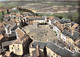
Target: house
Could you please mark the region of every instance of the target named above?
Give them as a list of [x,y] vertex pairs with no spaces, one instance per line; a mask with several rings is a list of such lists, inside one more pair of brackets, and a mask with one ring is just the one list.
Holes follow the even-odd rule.
[[1,57],[2,57],[1,53],[0,56]]
[[59,19],[55,17],[55,19],[53,23],[54,26],[55,24],[56,28],[57,26],[59,30],[60,28],[61,32],[65,29],[67,29],[67,30],[71,28],[72,27],[72,23],[71,23],[70,19]]
[[29,53],[29,45],[32,41],[32,39],[28,36],[30,35],[27,35],[24,31],[19,28],[17,28],[15,32],[16,32],[16,35],[17,39],[16,40],[8,41],[2,43],[2,48],[8,51],[12,52],[17,55],[23,55]]
[[72,23],[64,23],[65,27],[66,28],[70,29],[72,25],[70,24]]
[[46,45],[47,55],[51,57],[79,57],[80,55],[80,53],[76,52],[72,52],[66,48],[65,47],[63,48],[57,45],[56,44],[49,41],[48,41]]
[[[79,44],[78,43],[80,37],[80,33],[76,31],[72,32],[72,30],[69,31],[65,30],[62,32],[61,33],[61,37],[62,41],[66,43],[69,47],[69,49],[73,48],[75,50],[76,47],[74,47],[75,44]],[[80,49],[78,46],[77,49],[78,53]],[[72,34],[73,34],[73,35],[72,36]],[[78,39],[78,40],[77,41],[77,39]],[[76,41],[76,42],[75,43],[75,41]]]
[[68,49],[77,51],[78,53],[80,49],[78,48],[80,47],[74,47],[75,43],[75,42],[78,38],[79,40],[80,34],[78,31],[77,33],[78,25],[78,24],[73,22],[69,23],[67,23],[71,21],[67,20],[64,20],[64,23],[62,20],[61,22],[62,18],[60,21],[58,20],[54,20],[53,27],[53,31],[55,31],[58,39],[66,44],[67,47],[68,45]]
[[53,30],[56,34],[59,40],[61,31],[54,25],[53,28]]
[[46,43],[42,42],[38,42],[34,41],[36,42],[32,42],[29,49],[30,53],[30,56],[35,57],[46,57],[46,53],[45,46]]
[[25,34],[25,32],[18,27],[16,30],[15,29],[17,39],[21,39]]
[[6,35],[7,33],[10,37],[15,36],[15,30],[17,27],[16,23],[15,23],[8,21],[5,25],[5,29]]
[[[18,40],[8,41],[2,43],[2,48],[6,50],[4,51],[9,51],[15,53],[13,54],[22,55],[23,53],[23,48],[21,43],[19,39]],[[18,52],[15,52],[16,51]]]
[[45,57],[43,52],[40,50],[38,44],[36,48],[33,52],[32,50],[32,57]]
[[22,12],[21,14],[25,16],[33,16],[33,14],[29,12]]
[[[57,20],[55,19],[54,23],[53,23],[53,31],[56,31],[56,33],[58,33],[60,35],[60,38],[62,38],[63,40],[66,40],[67,35],[68,37],[72,38],[75,40],[79,37],[79,33],[77,31],[73,31],[76,30],[76,28],[78,27],[78,24],[72,22],[70,23],[70,20],[67,19],[64,20],[64,19],[58,20],[58,19]],[[75,34],[77,34],[76,36]],[[74,39],[74,37],[76,38]],[[61,21],[62,20],[62,21]],[[75,36],[74,35],[75,35]],[[63,38],[62,37],[63,37]],[[65,39],[64,39],[65,38]]]
[[47,17],[32,17],[34,18],[30,17],[28,18],[28,22],[29,24],[40,23],[46,23],[47,21]]
[[[9,48],[16,48],[16,45],[18,49],[22,49],[22,51],[21,51],[22,53],[20,54],[20,51],[18,51],[14,49],[10,49],[10,53],[12,50],[15,50],[14,52],[15,53],[15,52],[18,52],[18,53],[16,53],[17,55],[22,55],[23,54],[29,53],[29,45],[32,42],[32,39],[29,37],[29,35],[26,34],[24,31],[19,28],[16,29],[16,36],[17,36],[17,39],[20,39],[20,42],[21,44],[14,44],[14,46],[12,45],[9,46]],[[15,40],[18,41],[18,40]],[[15,46],[15,47],[14,47]]]
[[[72,31],[63,30],[65,31],[63,32],[62,33],[70,38],[75,42],[77,39],[78,37],[79,39],[80,35],[79,32],[75,31],[72,33]],[[72,34],[73,34],[73,35],[72,36]]]
[[23,55],[23,45],[20,43],[14,43],[10,45],[9,46],[9,51],[14,53],[15,54],[19,55]]
[[55,20],[55,17],[51,16],[50,16],[48,20],[48,24],[50,25],[54,25],[53,24]]
[[19,8],[15,7],[11,9],[11,11],[15,11],[14,12],[19,10],[17,9]]
[[64,29],[65,26],[59,22],[55,20],[53,24],[53,30],[56,34],[59,40],[61,37],[61,33]]
[[53,28],[55,26],[61,31],[63,31],[65,27],[65,25],[56,20],[55,20],[53,24]]
[[65,35],[61,33],[61,37],[60,37],[65,43],[66,41],[66,36]]

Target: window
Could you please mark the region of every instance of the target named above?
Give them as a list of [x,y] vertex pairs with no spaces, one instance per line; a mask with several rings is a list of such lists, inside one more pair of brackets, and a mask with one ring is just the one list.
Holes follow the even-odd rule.
[[34,47],[33,43],[32,46],[33,47]]
[[54,52],[53,55],[55,55]]
[[13,50],[13,47],[12,48]]
[[31,36],[32,38],[34,37],[32,36]]
[[19,48],[18,49],[19,51]]
[[20,46],[18,45],[17,45],[18,47]]
[[12,46],[15,47],[15,45]]

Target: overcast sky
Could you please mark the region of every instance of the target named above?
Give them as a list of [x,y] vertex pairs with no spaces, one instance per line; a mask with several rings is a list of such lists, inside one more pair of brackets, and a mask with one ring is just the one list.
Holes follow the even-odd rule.
[[0,0],[1,1],[8,1],[6,0]]

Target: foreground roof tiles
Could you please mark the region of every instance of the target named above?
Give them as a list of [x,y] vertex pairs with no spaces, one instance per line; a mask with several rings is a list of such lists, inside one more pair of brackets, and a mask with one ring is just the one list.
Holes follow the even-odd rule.
[[80,53],[70,51],[66,48],[62,48],[58,46],[58,45],[53,43],[49,41],[48,41],[46,45],[46,46],[54,52],[62,57],[80,57]]

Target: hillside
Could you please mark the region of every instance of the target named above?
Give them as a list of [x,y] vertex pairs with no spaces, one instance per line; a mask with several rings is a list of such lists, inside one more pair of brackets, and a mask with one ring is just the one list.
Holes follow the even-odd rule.
[[[37,12],[48,13],[46,12],[51,13],[56,12],[60,10],[61,11],[65,10],[73,12],[73,11],[77,11],[78,9],[77,10],[78,4],[78,0],[9,0],[1,2],[0,3],[0,8],[6,7],[4,8],[8,7],[7,8],[11,7],[20,6],[20,7],[33,10],[35,12]],[[71,19],[76,20],[78,19],[78,13],[76,12],[77,13],[72,13],[69,15],[73,16],[69,19],[73,18]],[[60,14],[55,14],[57,15],[62,16],[65,17],[63,16],[67,17],[68,15],[69,14],[62,13]],[[58,9],[56,10],[54,6],[63,7],[63,9]],[[6,6],[5,7],[5,5],[6,5]],[[80,1],[80,0],[79,0],[79,1]]]

